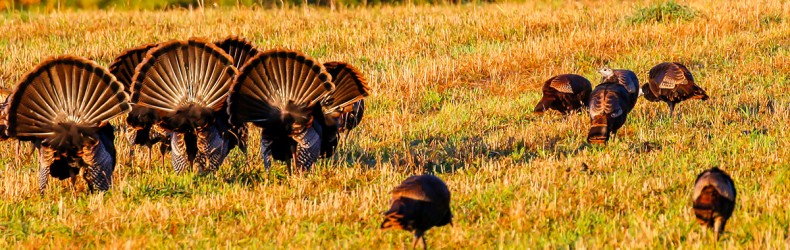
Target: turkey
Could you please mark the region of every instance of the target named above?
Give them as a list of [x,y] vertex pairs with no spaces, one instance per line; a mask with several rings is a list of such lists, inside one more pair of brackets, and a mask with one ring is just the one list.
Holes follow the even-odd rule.
[[649,82],[641,87],[644,94],[645,99],[653,102],[662,101],[668,104],[670,111],[670,116],[674,114],[674,109],[676,104],[688,99],[694,99],[707,100],[708,96],[704,90],[695,84],[694,79],[690,71],[682,64],[675,62],[663,62],[653,67],[649,72]]
[[609,82],[598,85],[591,93],[589,104],[589,112],[591,119],[591,127],[589,131],[587,141],[594,144],[604,144],[609,140],[610,136],[616,134],[617,130],[625,123],[628,114],[633,107],[631,102],[632,96],[624,86],[615,82]]
[[[260,53],[252,43],[245,39],[237,36],[230,36],[222,40],[214,42],[216,45],[232,57],[234,61],[234,66],[239,69],[251,58]],[[246,156],[247,148],[246,142],[248,132],[246,124],[232,125],[232,132],[239,137],[239,148]]]
[[80,57],[70,56],[60,56],[46,60],[24,76],[16,86],[5,110],[7,117],[7,132],[10,137],[23,141],[30,141],[38,148],[40,167],[39,172],[40,190],[43,195],[49,176],[63,180],[69,178],[74,182],[81,171],[90,191],[97,189],[105,192],[112,184],[112,177],[116,161],[116,155],[114,143],[114,129],[109,120],[130,110],[129,97],[124,91],[123,85],[111,74],[96,63]]
[[424,235],[426,231],[433,227],[440,227],[452,223],[453,216],[450,207],[450,203],[451,195],[445,183],[439,178],[435,176],[426,174],[427,175],[413,176],[408,178],[391,191],[390,209],[385,214],[385,218],[380,227],[382,229],[401,229],[414,232],[413,248],[415,248],[421,239],[424,249],[427,249],[427,245]]
[[533,112],[541,114],[550,109],[556,110],[563,114],[578,110],[586,105],[589,100],[590,93],[592,89],[590,81],[582,76],[573,74],[563,74],[552,77],[545,82],[542,88],[543,96],[539,103],[536,106]]
[[[136,145],[143,146],[148,148],[148,160],[145,164],[150,164],[151,160],[151,150],[154,145],[160,144],[160,151],[164,160],[164,154],[169,147],[169,138],[166,132],[159,127],[153,124],[153,111],[147,108],[139,106],[133,106],[127,118],[127,131],[126,135],[130,142],[131,146],[129,150],[129,161],[132,161],[134,154],[134,149]],[[136,67],[144,60],[146,53],[157,46],[157,44],[145,44],[122,52],[109,66],[109,70],[117,79],[121,83],[125,86],[126,93],[131,93],[131,87]]]
[[715,238],[717,242],[720,235],[724,230],[727,221],[731,216],[735,207],[736,191],[734,183],[728,174],[716,167],[714,167],[699,174],[695,182],[693,193],[693,208],[697,221],[703,226],[714,229],[715,234]]
[[629,112],[634,108],[640,94],[639,82],[636,74],[632,71],[624,69],[612,69],[608,66],[604,66],[604,67],[598,71],[602,75],[601,84],[606,83],[616,83],[624,86],[628,94],[627,102],[630,104],[628,108],[627,112]]
[[[331,157],[332,152],[337,145],[337,134],[345,132],[347,137],[351,130],[360,124],[365,109],[364,98],[369,96],[370,89],[365,78],[359,70],[349,64],[342,62],[330,62],[324,63],[324,67],[331,76],[335,85],[335,89],[330,96],[327,102],[323,103],[325,111],[327,124],[322,124],[328,129],[324,129],[324,134],[322,137],[322,149],[326,149],[322,155],[326,156],[327,151]],[[332,143],[334,140],[334,145],[326,145]]]
[[232,114],[231,123],[235,125],[250,122],[262,128],[261,143],[261,154],[266,170],[270,170],[271,158],[286,162],[290,172],[292,163],[299,170],[310,170],[322,151],[321,137],[324,133],[322,124],[327,123],[321,103],[332,101],[327,99],[334,87],[330,75],[323,66],[312,58],[300,52],[280,49],[275,49],[259,53],[245,64],[235,82],[229,101],[229,113]]
[[226,99],[237,71],[230,56],[213,44],[199,39],[193,38],[187,41],[175,41],[165,42],[148,52],[143,62],[138,66],[133,81],[132,102],[137,106],[151,109],[149,121],[172,133],[170,137],[172,164],[177,174],[195,168],[199,174],[215,170],[221,165],[231,149],[239,144],[238,136],[231,131],[226,110]]

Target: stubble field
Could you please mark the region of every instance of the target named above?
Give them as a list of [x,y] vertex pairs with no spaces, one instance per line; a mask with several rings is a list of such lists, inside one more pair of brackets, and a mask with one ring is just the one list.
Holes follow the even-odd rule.
[[[714,248],[712,234],[704,235],[691,212],[691,192],[697,173],[716,165],[730,173],[738,189],[738,204],[718,247],[777,249],[790,247],[790,95],[790,3],[779,1],[691,1],[686,4],[698,11],[692,20],[646,21],[634,18],[640,7],[650,7],[652,2],[627,3],[602,1],[516,3],[449,6],[405,6],[350,9],[296,8],[273,10],[239,8],[150,12],[120,11],[80,11],[45,14],[30,13],[2,14],[0,29],[0,85],[10,88],[29,70],[48,56],[70,54],[92,58],[106,67],[122,50],[146,43],[201,36],[216,40],[232,34],[246,37],[262,49],[281,47],[301,50],[323,62],[341,59],[358,67],[368,78],[373,91],[362,123],[342,144],[334,158],[319,161],[312,174],[288,176],[281,162],[267,175],[258,154],[259,131],[250,140],[250,165],[242,153],[234,151],[218,172],[205,176],[176,174],[157,151],[147,167],[145,150],[139,149],[131,163],[127,155],[129,147],[121,129],[116,133],[119,156],[112,189],[107,193],[89,194],[81,177],[74,188],[69,181],[53,181],[42,197],[38,192],[36,150],[11,140],[0,144],[0,248],[207,248],[265,248],[396,249],[410,246],[411,234],[400,231],[380,231],[381,213],[388,208],[388,191],[409,175],[431,171],[446,181],[451,191],[454,225],[430,230],[426,237],[431,248],[592,248]],[[711,100],[683,102],[675,109],[679,117],[669,118],[667,105],[640,99],[618,136],[605,147],[585,145],[589,116],[585,113],[532,115],[543,81],[559,73],[578,73],[597,83],[601,65],[630,69],[645,83],[648,69],[661,61],[677,61],[687,64]]]

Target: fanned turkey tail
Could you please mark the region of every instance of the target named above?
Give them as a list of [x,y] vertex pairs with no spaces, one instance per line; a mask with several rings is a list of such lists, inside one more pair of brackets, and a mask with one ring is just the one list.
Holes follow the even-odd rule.
[[365,107],[364,102],[364,98],[369,96],[370,89],[365,78],[359,70],[347,63],[343,62],[329,62],[323,64],[327,71],[332,77],[335,88],[328,98],[322,103],[325,116],[321,119],[317,119],[323,128],[321,137],[322,143],[320,156],[326,158],[332,156],[338,144],[338,135],[345,132],[346,136],[360,123],[363,116]]
[[115,150],[112,141],[113,129],[108,120],[131,110],[123,85],[111,74],[93,61],[79,57],[71,56],[61,56],[48,59],[26,74],[16,86],[14,92],[9,98],[5,111],[7,115],[7,132],[9,136],[26,141],[32,141],[39,149],[41,168],[39,173],[41,192],[46,186],[47,180],[50,175],[59,179],[74,178],[81,168],[85,168],[84,176],[90,189],[106,190],[110,187],[115,163]]
[[239,69],[250,59],[259,53],[257,49],[251,42],[244,38],[236,36],[230,36],[226,38],[215,42],[214,44],[225,52],[232,57],[234,62],[234,66]]
[[132,100],[136,106],[147,108],[152,111],[153,119],[162,128],[174,132],[171,136],[173,165],[178,173],[191,168],[195,164],[199,172],[215,170],[223,161],[229,150],[229,143],[222,140],[224,133],[228,133],[226,124],[228,120],[221,117],[227,117],[225,102],[237,70],[233,65],[233,59],[221,49],[213,44],[200,39],[193,38],[187,41],[175,41],[165,42],[148,52],[146,57],[137,69],[133,82]]
[[232,124],[240,124],[250,122],[262,128],[262,154],[267,170],[269,167],[268,158],[275,151],[274,158],[279,160],[288,161],[295,159],[296,167],[309,170],[320,152],[320,126],[315,126],[315,115],[322,116],[321,103],[335,86],[331,81],[331,75],[327,73],[323,66],[308,56],[300,52],[280,49],[274,49],[257,54],[242,67],[241,72],[235,80],[231,96],[229,98],[229,113]]
[[364,102],[364,98],[370,95],[370,89],[365,78],[359,70],[349,64],[342,62],[329,62],[324,64],[327,72],[331,74],[335,88],[330,97],[325,105],[325,112],[335,119],[338,126],[339,132],[349,131],[358,125],[361,121],[365,109]]
[[[161,148],[165,149],[169,147],[169,141],[164,131],[154,125],[156,118],[152,110],[144,107],[137,106],[133,106],[126,119],[127,127],[127,137],[132,146],[137,145],[148,147],[150,156],[151,147],[159,143],[165,144]],[[131,93],[131,88],[136,68],[140,65],[145,58],[147,52],[159,45],[157,44],[147,44],[125,50],[110,64],[109,71],[116,77],[119,82],[123,84],[127,93]],[[128,159],[132,159],[134,155],[134,147],[130,147],[129,155]]]

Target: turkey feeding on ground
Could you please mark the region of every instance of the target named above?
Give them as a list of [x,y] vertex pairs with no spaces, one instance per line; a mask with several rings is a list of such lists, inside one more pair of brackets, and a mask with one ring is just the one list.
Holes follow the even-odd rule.
[[424,236],[425,232],[433,227],[440,227],[452,223],[453,216],[450,207],[451,194],[445,183],[439,178],[433,175],[426,174],[418,176],[412,176],[408,178],[391,191],[390,209],[384,214],[385,218],[381,225],[381,229],[401,229],[414,232],[413,249],[421,241],[425,249],[427,249],[427,244]]
[[731,216],[735,207],[736,191],[734,183],[728,174],[716,167],[714,167],[699,174],[695,182],[693,193],[693,208],[696,218],[700,225],[713,229],[715,234],[715,239],[718,241],[720,234],[724,231],[727,221]]
[[646,99],[652,102],[662,101],[668,104],[670,111],[670,116],[673,116],[675,105],[688,99],[699,99],[703,101],[709,99],[706,93],[701,87],[697,86],[691,73],[685,65],[675,62],[663,62],[653,67],[649,72],[649,82],[641,87]]
[[63,180],[70,178],[73,184],[81,171],[89,190],[107,191],[110,187],[116,160],[114,141],[114,129],[109,120],[130,110],[129,98],[122,84],[105,69],[94,62],[84,58],[68,55],[55,57],[46,60],[27,73],[16,86],[6,106],[8,136],[23,141],[30,141],[38,148],[40,167],[39,171],[40,191],[43,194],[50,176]]
[[556,110],[563,114],[578,110],[587,105],[592,89],[590,81],[582,76],[573,74],[561,74],[553,77],[544,82],[542,89],[543,97],[534,109],[534,112],[540,114],[550,109]]

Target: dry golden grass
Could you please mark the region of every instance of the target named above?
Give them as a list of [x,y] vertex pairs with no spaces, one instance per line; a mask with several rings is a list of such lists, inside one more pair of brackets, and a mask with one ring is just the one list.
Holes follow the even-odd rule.
[[[790,153],[788,75],[790,68],[790,3],[782,1],[689,1],[702,15],[690,21],[631,24],[625,18],[650,2],[627,4],[616,1],[544,2],[516,4],[382,7],[331,11],[323,9],[250,10],[246,9],[152,12],[73,12],[49,14],[5,14],[0,20],[0,80],[7,88],[46,56],[72,54],[93,58],[105,66],[123,49],[146,43],[197,36],[215,39],[234,34],[246,37],[262,48],[283,47],[302,50],[322,61],[343,60],[358,66],[369,78],[373,91],[363,123],[343,144],[334,159],[320,161],[313,174],[287,177],[281,163],[268,175],[262,169],[255,135],[252,139],[251,166],[235,151],[219,172],[209,176],[175,175],[155,152],[153,166],[145,167],[143,150],[132,164],[127,164],[128,143],[118,134],[119,161],[110,193],[88,194],[81,179],[75,193],[67,182],[53,181],[44,196],[37,195],[37,157],[28,144],[17,153],[15,141],[0,146],[0,232],[0,248],[162,248],[251,247],[379,249],[407,247],[412,237],[406,232],[380,232],[381,213],[387,208],[388,191],[407,176],[429,170],[443,178],[453,193],[454,225],[428,231],[428,245],[439,248],[713,248],[712,236],[695,224],[691,208],[691,190],[697,173],[716,165],[730,172],[738,188],[738,204],[719,247],[777,249],[789,247]],[[667,105],[640,100],[620,134],[607,147],[584,147],[589,120],[586,114],[533,116],[530,112],[540,97],[540,83],[554,74],[579,73],[596,82],[601,64],[634,70],[644,82],[649,68],[662,61],[685,62],[711,97],[707,102],[689,101],[678,106],[676,119],[667,118]]]

